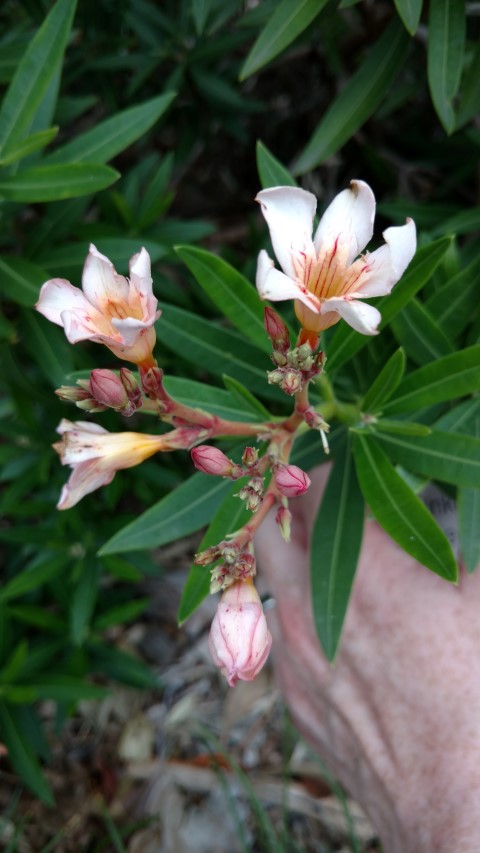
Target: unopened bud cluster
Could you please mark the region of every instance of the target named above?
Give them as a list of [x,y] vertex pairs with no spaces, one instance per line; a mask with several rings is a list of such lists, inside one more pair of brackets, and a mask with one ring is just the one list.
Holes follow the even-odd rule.
[[88,380],[79,379],[76,386],[62,386],[54,392],[62,399],[69,402],[74,402],[78,408],[91,413],[101,412],[111,408],[129,418],[142,404],[142,393],[134,374],[128,368],[121,368],[119,375],[110,369],[93,369]]
[[315,353],[316,344],[312,345],[309,341],[302,343],[297,347],[290,349],[290,336],[287,328],[283,321],[273,309],[266,307],[264,317],[265,328],[273,346],[271,357],[276,367],[267,374],[269,383],[278,385],[287,394],[292,396],[302,390],[307,382],[323,370],[325,359],[324,352]]
[[196,555],[194,561],[196,565],[207,566],[220,560],[222,561],[211,569],[211,577],[210,592],[214,593],[227,588],[237,581],[244,581],[255,576],[256,572],[256,564],[251,540],[245,545],[232,541],[225,540]]

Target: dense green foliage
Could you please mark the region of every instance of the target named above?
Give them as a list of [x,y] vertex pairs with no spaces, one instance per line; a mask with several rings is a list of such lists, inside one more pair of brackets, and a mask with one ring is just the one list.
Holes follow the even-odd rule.
[[[1,369],[7,393],[0,403],[1,515],[0,537],[5,553],[0,600],[0,731],[14,768],[37,795],[48,802],[52,796],[39,765],[50,754],[35,704],[46,697],[57,701],[59,726],[81,697],[102,696],[109,677],[140,687],[159,683],[147,667],[107,643],[104,629],[134,619],[146,605],[135,593],[135,582],[161,570],[144,549],[157,547],[213,522],[227,533],[234,509],[228,482],[194,473],[187,454],[169,455],[118,475],[112,483],[63,514],[54,509],[65,474],[51,448],[59,419],[83,417],[55,397],[52,390],[78,372],[113,364],[110,352],[94,345],[69,346],[62,332],[32,310],[41,284],[56,275],[78,284],[90,240],[125,273],[129,257],[144,244],[153,259],[155,291],[161,301],[157,354],[177,398],[241,420],[261,418],[265,407],[277,414],[288,411],[288,401],[264,379],[269,364],[260,303],[252,286],[257,253],[267,237],[252,200],[259,186],[300,182],[327,203],[353,177],[370,181],[379,202],[376,231],[412,215],[420,232],[420,250],[393,294],[378,301],[383,319],[379,338],[364,338],[343,323],[325,334],[329,378],[341,403],[355,403],[373,416],[368,425],[344,422],[333,432],[332,455],[338,464],[319,518],[318,532],[329,525],[330,537],[314,534],[314,560],[325,573],[313,583],[318,629],[328,655],[335,655],[354,572],[365,499],[380,522],[407,549],[433,569],[451,580],[457,571],[449,544],[414,492],[431,478],[458,490],[462,546],[469,570],[475,568],[480,552],[480,403],[479,244],[472,236],[479,225],[478,186],[480,45],[477,20],[461,0],[432,0],[423,11],[422,2],[350,0],[262,0],[257,4],[218,0],[80,0],[8,0],[0,10],[1,51],[0,180]],[[313,436],[300,443],[293,461],[305,467],[324,460],[319,439]],[[181,614],[186,617],[209,587],[192,578]],[[97,418],[107,429],[121,429],[119,419],[107,412]]]

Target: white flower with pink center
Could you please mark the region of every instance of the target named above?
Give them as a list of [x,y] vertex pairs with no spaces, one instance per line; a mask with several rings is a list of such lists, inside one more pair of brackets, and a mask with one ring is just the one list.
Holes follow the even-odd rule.
[[348,188],[337,195],[325,212],[312,239],[313,224],[316,208],[316,199],[312,193],[295,187],[277,187],[261,191],[256,197],[269,228],[274,251],[283,272],[278,271],[266,252],[261,250],[258,260],[256,284],[261,298],[276,301],[294,299],[297,316],[306,332],[319,333],[343,319],[359,332],[370,335],[376,334],[381,318],[380,312],[361,299],[388,294],[406,269],[416,251],[416,231],[414,221],[408,218],[405,225],[386,229],[383,235],[386,243],[373,252],[361,254],[372,237],[375,212],[375,198],[369,186],[363,181],[353,180]]
[[63,327],[70,343],[88,340],[104,344],[118,357],[147,368],[153,364],[152,352],[156,339],[154,325],[161,312],[157,310],[157,300],[153,294],[149,253],[144,248],[130,259],[130,275],[128,279],[118,274],[110,260],[99,252],[92,243],[84,266],[81,290],[64,279],[57,278],[49,280],[42,286],[36,309],[52,322]]

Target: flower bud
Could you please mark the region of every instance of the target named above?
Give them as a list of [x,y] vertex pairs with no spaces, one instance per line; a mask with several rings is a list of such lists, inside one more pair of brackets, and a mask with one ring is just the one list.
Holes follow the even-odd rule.
[[196,468],[200,471],[206,474],[237,479],[242,473],[241,469],[232,462],[222,451],[215,447],[207,445],[199,445],[192,450],[191,455],[192,460]]
[[142,403],[142,393],[139,385],[134,373],[127,368],[123,367],[120,370],[120,379],[130,402],[136,409],[141,407]]
[[90,375],[89,387],[91,395],[100,405],[118,410],[121,410],[129,406],[128,396],[120,378],[113,371],[106,369],[94,369]]
[[287,507],[280,506],[277,511],[276,515],[275,520],[278,526],[282,537],[286,542],[290,542],[291,534],[291,523],[292,517],[291,513]]
[[304,493],[310,485],[310,479],[306,473],[296,465],[285,465],[278,468],[275,474],[275,480],[277,487],[281,494],[288,498],[298,496]]
[[266,307],[264,313],[264,323],[266,331],[272,343],[274,350],[283,353],[287,352],[290,346],[290,338],[287,326],[278,314],[271,307]]
[[246,447],[242,456],[242,461],[245,466],[249,468],[253,467],[257,464],[258,460],[258,449],[251,447]]
[[209,649],[215,664],[226,678],[230,686],[235,686],[236,680],[252,681],[263,666],[268,656],[272,642],[259,596],[251,581],[237,581],[225,590],[219,603],[211,628],[209,639]]

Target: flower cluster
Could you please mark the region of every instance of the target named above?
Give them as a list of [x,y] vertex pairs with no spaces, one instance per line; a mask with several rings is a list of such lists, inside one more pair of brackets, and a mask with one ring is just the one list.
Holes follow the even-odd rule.
[[[372,236],[375,200],[369,185],[357,180],[331,202],[312,237],[316,200],[311,193],[290,186],[262,190],[257,197],[270,231],[273,248],[282,271],[277,270],[265,250],[259,254],[256,281],[260,298],[275,301],[293,299],[300,330],[294,342],[285,321],[268,305],[264,312],[265,329],[272,345],[273,368],[267,379],[294,399],[291,415],[260,422],[229,421],[174,399],[165,388],[163,372],[154,358],[155,324],[160,315],[153,291],[149,256],[144,248],[131,258],[129,279],[118,274],[110,261],[91,244],[83,271],[81,290],[62,278],[51,279],[44,284],[36,307],[47,319],[63,327],[70,343],[89,341],[103,344],[117,357],[138,366],[138,374],[123,366],[120,370],[96,369],[74,386],[62,386],[56,393],[89,414],[110,409],[125,417],[144,412],[155,413],[169,430],[158,435],[133,432],[111,433],[95,423],[62,420],[58,428],[62,440],[54,444],[63,464],[71,467],[72,473],[59,498],[58,509],[68,509],[95,489],[110,482],[118,470],[134,466],[156,453],[190,449],[193,465],[204,474],[239,481],[238,496],[250,514],[246,525],[195,556],[195,564],[210,568],[210,590],[222,593],[208,641],[213,660],[233,687],[238,679],[252,680],[264,664],[272,644],[261,602],[253,582],[256,572],[254,537],[265,517],[273,509],[280,534],[289,542],[292,517],[288,501],[305,493],[310,485],[309,475],[289,459],[299,430],[318,429],[326,453],[328,425],[323,410],[310,404],[308,393],[311,380],[324,381],[325,356],[320,348],[320,333],[343,318],[360,333],[374,335],[381,319],[378,311],[362,299],[387,294],[399,279],[416,251],[415,227],[413,221],[384,231],[385,244],[371,253],[364,251]],[[214,438],[241,437],[266,443],[262,450],[248,443],[238,463],[208,442]]]

